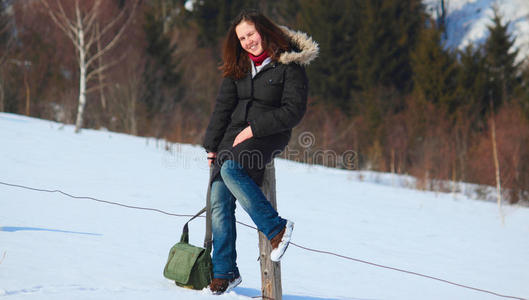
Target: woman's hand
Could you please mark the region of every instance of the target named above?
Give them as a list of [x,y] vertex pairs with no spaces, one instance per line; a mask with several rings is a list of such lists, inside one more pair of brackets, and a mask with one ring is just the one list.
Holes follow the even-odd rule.
[[211,167],[212,163],[214,163],[214,162],[216,158],[216,152],[208,152],[207,155],[208,162],[208,166]]
[[246,128],[239,133],[236,137],[232,146],[234,147],[237,145],[250,138],[253,137],[253,134],[250,126],[247,126]]

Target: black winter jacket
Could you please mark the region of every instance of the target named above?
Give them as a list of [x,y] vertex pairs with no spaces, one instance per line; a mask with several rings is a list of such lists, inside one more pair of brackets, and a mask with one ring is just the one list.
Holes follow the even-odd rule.
[[[238,161],[258,185],[262,184],[265,167],[273,158],[285,148],[289,141],[292,128],[300,122],[306,110],[308,87],[308,82],[304,67],[318,55],[318,45],[304,33],[292,31],[284,27],[283,28],[290,38],[294,47],[301,50],[282,53],[278,61],[273,61],[268,64],[252,78],[251,72],[238,81],[227,77],[223,79],[213,112],[206,133],[203,145],[207,152],[217,152],[213,173],[212,180],[216,178],[224,161],[231,159]],[[247,126],[251,126],[253,137],[233,147],[233,142],[236,136]]]

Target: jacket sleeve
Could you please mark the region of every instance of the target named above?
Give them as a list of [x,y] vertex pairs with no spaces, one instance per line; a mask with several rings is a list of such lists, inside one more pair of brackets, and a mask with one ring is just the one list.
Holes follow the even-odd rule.
[[306,110],[308,91],[308,80],[304,68],[296,64],[292,63],[287,66],[285,74],[284,84],[280,107],[276,109],[266,112],[259,117],[250,121],[250,125],[254,137],[260,137],[274,134],[291,129],[297,125],[301,120]]
[[217,152],[217,148],[223,137],[227,127],[231,120],[231,115],[237,103],[237,91],[236,86],[233,80],[229,78],[224,78],[221,84],[219,92],[216,101],[213,113],[210,119],[206,132],[203,145],[207,152]]

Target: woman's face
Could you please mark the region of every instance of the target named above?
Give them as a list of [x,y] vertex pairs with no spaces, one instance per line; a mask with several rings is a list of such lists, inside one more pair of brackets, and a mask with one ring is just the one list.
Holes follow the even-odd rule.
[[240,22],[235,28],[236,34],[240,42],[242,48],[249,53],[255,56],[260,55],[264,50],[262,44],[262,40],[260,35],[256,29],[254,25],[255,24],[245,21]]

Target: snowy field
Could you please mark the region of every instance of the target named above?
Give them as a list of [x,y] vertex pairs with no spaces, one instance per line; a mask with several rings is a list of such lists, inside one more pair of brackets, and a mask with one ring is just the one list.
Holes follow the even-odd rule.
[[[292,242],[308,247],[334,252],[367,261],[420,273],[510,296],[529,298],[529,208],[517,206],[504,206],[505,221],[503,225],[495,203],[473,200],[459,194],[439,194],[359,180],[356,172],[317,167],[276,159],[279,214],[296,222]],[[260,277],[256,231],[242,226],[238,227],[238,261],[243,283],[230,294],[216,296],[179,288],[161,275],[170,247],[177,241],[186,218],[104,204],[85,199],[73,199],[57,193],[45,193],[0,185],[0,298],[8,300],[21,299],[172,299],[249,299],[260,294]],[[148,207],[179,214],[193,214],[204,205],[208,172],[203,148],[191,145],[177,145],[166,150],[163,142],[103,131],[85,130],[76,135],[72,126],[0,112],[0,182],[46,189],[58,189],[77,196],[88,196],[129,205]],[[365,299],[506,299],[494,295],[467,289],[429,279],[327,255],[310,252],[291,246],[282,261],[283,299],[292,300]],[[192,243],[200,245],[203,239],[204,219],[199,219],[190,224]],[[237,220],[251,224],[249,217],[238,208]]]

